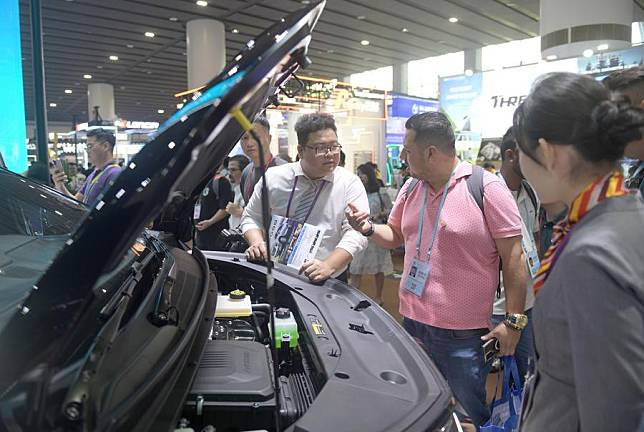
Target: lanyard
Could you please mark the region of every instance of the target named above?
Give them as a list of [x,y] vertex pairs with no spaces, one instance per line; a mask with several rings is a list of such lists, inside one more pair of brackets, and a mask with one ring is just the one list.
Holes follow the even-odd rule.
[[[444,204],[453,174],[453,171],[444,187],[444,188],[435,219],[434,225],[430,242],[428,249],[427,256],[428,262],[430,258],[438,227],[440,217]],[[416,249],[416,257],[420,259],[420,251],[426,206],[427,195],[429,186],[425,182],[425,188],[422,208],[419,219],[418,234]]]
[[91,191],[92,191],[94,187],[98,182],[98,181],[105,172],[110,168],[120,166],[116,163],[111,163],[103,168],[98,174],[95,174],[91,181],[85,194],[84,195],[84,200],[82,200],[86,203]]
[[[326,181],[322,180],[321,186],[317,187],[315,196],[313,201],[308,211],[303,223],[306,223],[322,191],[326,184]],[[299,176],[296,176],[294,182],[293,187],[288,200],[287,208],[285,217],[288,219],[290,214],[290,210],[292,201],[295,191],[299,178]]]
[[[253,166],[247,180],[248,184],[248,185],[245,192],[246,197],[243,198],[247,201],[249,201],[253,191],[255,184],[260,180],[255,178],[255,167]],[[269,168],[274,159],[274,156],[271,156],[270,160],[268,162],[265,166],[266,166],[266,170]],[[260,167],[257,168],[260,169]]]

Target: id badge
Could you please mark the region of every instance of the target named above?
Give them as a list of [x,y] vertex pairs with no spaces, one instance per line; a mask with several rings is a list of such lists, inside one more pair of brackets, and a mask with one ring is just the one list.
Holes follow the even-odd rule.
[[536,245],[533,239],[533,236],[529,234],[524,224],[522,224],[522,239],[521,244],[524,254],[526,262],[532,278],[536,276],[538,271],[540,267],[540,261],[537,250]]
[[524,251],[525,256],[528,267],[532,278],[536,277],[537,274],[540,267],[540,261],[536,248],[529,251]]
[[201,212],[201,205],[202,204],[198,203],[194,205],[193,219],[195,220],[199,220]]
[[414,259],[407,274],[403,288],[419,297],[421,297],[430,273],[430,266],[429,262],[425,262],[415,258]]

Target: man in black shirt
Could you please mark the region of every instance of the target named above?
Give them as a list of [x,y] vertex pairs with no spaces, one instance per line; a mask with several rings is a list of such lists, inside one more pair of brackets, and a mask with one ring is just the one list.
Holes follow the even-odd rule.
[[[644,108],[644,67],[641,66],[618,71],[611,74],[603,80],[603,84],[612,91],[626,96],[630,101],[633,106]],[[639,160],[639,163],[632,167],[627,183],[628,188],[639,189],[644,197],[644,135],[640,140],[630,143],[625,150],[625,156],[631,158]]]
[[240,183],[242,195],[245,202],[248,203],[253,193],[254,187],[259,180],[261,175],[260,168],[260,161],[259,144],[263,149],[265,166],[268,168],[287,163],[278,156],[273,156],[270,150],[271,135],[270,134],[270,125],[268,121],[265,117],[258,115],[253,122],[254,129],[260,140],[258,144],[249,132],[245,132],[241,139],[241,145],[244,152],[252,161],[243,171]]
[[218,239],[222,230],[229,227],[229,215],[225,210],[228,203],[234,201],[234,196],[231,185],[227,178],[221,175],[219,169],[214,178],[210,180],[204,189],[195,208],[194,218],[196,222],[196,244],[199,249],[204,250],[222,250],[223,245]]

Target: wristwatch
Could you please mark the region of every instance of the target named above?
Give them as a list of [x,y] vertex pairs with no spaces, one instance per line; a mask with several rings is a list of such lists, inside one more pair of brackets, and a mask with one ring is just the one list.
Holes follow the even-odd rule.
[[370,226],[369,230],[365,233],[362,233],[363,236],[368,237],[372,235],[375,231],[373,220],[369,219]]
[[528,319],[527,315],[523,314],[514,314],[506,313],[503,323],[507,326],[515,330],[520,331],[526,327],[528,323]]

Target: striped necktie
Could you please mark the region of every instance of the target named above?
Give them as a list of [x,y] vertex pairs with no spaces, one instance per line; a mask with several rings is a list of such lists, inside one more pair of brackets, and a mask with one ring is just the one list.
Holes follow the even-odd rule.
[[315,204],[318,188],[322,187],[324,180],[310,180],[303,176],[299,178],[303,188],[298,198],[297,196],[297,206],[292,218],[301,222],[306,222],[307,217],[310,213],[314,204]]

